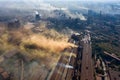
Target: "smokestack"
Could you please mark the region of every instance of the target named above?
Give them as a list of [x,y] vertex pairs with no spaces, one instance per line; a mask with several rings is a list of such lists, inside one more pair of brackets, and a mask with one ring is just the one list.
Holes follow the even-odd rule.
[[38,21],[40,20],[40,16],[38,12],[39,11],[35,11],[35,20]]

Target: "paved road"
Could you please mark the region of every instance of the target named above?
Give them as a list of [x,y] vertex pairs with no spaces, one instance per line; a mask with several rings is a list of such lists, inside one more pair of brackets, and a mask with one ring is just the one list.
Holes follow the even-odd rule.
[[86,36],[85,34],[85,37],[83,39],[83,47],[82,60],[81,74],[81,79],[79,80],[94,80],[94,75],[93,68],[92,57],[92,53],[91,44],[90,39],[91,41],[90,36],[88,33]]

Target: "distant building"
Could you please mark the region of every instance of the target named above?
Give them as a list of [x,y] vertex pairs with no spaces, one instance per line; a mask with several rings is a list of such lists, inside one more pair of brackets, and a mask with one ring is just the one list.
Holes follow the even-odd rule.
[[97,13],[92,10],[88,10],[88,15],[96,15]]
[[36,21],[39,21],[40,19],[40,15],[38,14],[37,13],[35,17]]
[[20,27],[21,25],[19,20],[18,19],[14,19],[8,22],[8,29],[16,29]]
[[35,16],[35,20],[38,21],[41,19],[40,15],[36,10]]
[[100,17],[102,16],[102,12],[101,9],[99,13]]
[[88,10],[88,15],[90,15],[94,12],[92,10]]

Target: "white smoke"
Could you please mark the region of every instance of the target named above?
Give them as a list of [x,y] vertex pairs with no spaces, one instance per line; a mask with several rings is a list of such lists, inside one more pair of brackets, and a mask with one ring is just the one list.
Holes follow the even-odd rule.
[[86,21],[87,20],[82,13],[80,14],[76,13],[76,17],[77,17],[81,20]]
[[58,63],[59,66],[67,68],[73,69],[73,66],[61,63]]
[[36,16],[38,13],[39,15],[38,11],[35,11]]
[[67,15],[68,16],[74,19],[79,18],[81,20],[86,21],[87,20],[83,15],[81,12],[80,14],[76,12],[75,14],[70,12],[69,10],[64,10],[64,11]]
[[48,3],[42,3],[41,5],[40,3],[39,9],[42,10],[52,11],[57,10],[66,10],[66,8],[56,7]]

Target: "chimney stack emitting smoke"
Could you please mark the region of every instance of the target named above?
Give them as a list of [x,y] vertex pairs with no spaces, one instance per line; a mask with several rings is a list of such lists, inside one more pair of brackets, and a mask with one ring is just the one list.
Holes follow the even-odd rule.
[[38,11],[35,11],[35,20],[38,21],[40,20],[40,16]]

